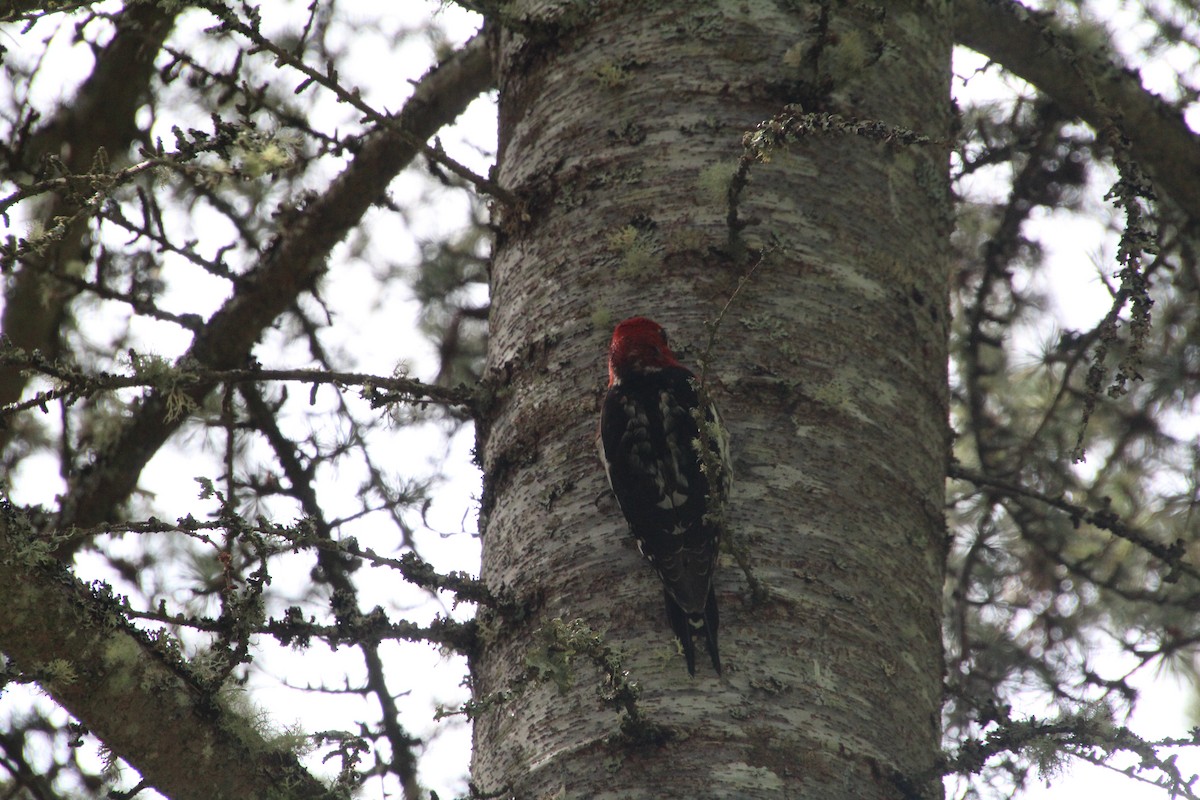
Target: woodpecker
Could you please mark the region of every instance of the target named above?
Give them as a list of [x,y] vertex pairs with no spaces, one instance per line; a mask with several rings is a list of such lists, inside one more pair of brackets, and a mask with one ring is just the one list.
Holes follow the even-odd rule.
[[717,642],[718,612],[713,582],[721,530],[721,512],[728,493],[731,475],[726,437],[715,407],[706,403],[703,428],[698,424],[701,390],[694,373],[679,362],[669,348],[665,329],[647,317],[632,317],[616,325],[608,353],[609,384],[600,415],[600,449],[611,488],[642,554],[651,563],[663,584],[668,622],[682,645],[689,673],[695,675],[695,639],[703,640],[717,674],[721,672]]

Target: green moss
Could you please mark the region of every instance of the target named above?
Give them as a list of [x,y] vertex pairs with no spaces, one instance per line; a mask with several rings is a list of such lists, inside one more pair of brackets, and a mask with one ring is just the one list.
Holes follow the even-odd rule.
[[291,167],[295,162],[294,154],[295,144],[281,137],[246,132],[239,136],[232,151],[238,171],[246,178],[255,179],[269,175],[274,175]]
[[802,351],[793,342],[791,329],[786,322],[770,314],[761,313],[740,318],[739,322],[745,328],[756,333],[758,337],[771,345],[771,352],[784,356],[790,363],[797,364],[802,362]]
[[853,404],[854,393],[846,382],[839,379],[835,379],[818,386],[811,388],[809,394],[815,400],[836,409],[844,410]]
[[606,331],[614,325],[613,321],[614,317],[611,310],[605,309],[595,309],[590,316],[590,322],[598,330]]
[[63,659],[55,659],[43,665],[39,671],[42,683],[50,690],[74,684],[78,678],[78,674],[73,664]]
[[141,672],[140,663],[143,653],[137,641],[130,636],[122,635],[114,635],[106,638],[103,646],[102,663],[110,675],[106,691],[111,694],[123,694],[133,691],[138,683],[138,677]]
[[799,68],[804,66],[812,49],[812,41],[806,38],[793,44],[782,56],[782,60],[785,66],[793,68]]
[[526,654],[526,665],[538,679],[553,683],[562,695],[575,683],[574,660],[579,655],[600,646],[603,638],[578,618],[568,623],[559,618],[553,618],[534,635],[538,645]]
[[594,73],[594,77],[600,85],[607,89],[614,90],[622,87],[629,83],[632,79],[632,75],[628,71],[618,64],[610,62],[599,67]]
[[668,253],[674,254],[684,252],[706,252],[709,239],[708,235],[699,229],[689,226],[672,229],[666,236],[666,249]]
[[618,274],[625,277],[636,276],[656,266],[658,262],[655,256],[656,244],[652,234],[632,225],[627,225],[609,236],[607,242],[610,249],[618,253],[622,261]]
[[834,44],[826,49],[823,54],[830,78],[838,86],[861,78],[863,72],[876,59],[872,46],[862,32],[855,28],[842,33]]
[[699,174],[698,186],[705,197],[715,205],[723,206],[727,201],[729,189],[733,178],[738,166],[736,162],[717,162],[704,167]]

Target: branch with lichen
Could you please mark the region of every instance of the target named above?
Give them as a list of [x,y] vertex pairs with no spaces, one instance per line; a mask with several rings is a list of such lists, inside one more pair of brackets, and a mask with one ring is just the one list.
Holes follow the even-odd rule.
[[[322,624],[310,615],[306,617],[298,606],[291,606],[279,617],[271,617],[259,622],[238,620],[238,624],[248,634],[272,636],[283,646],[306,647],[314,640],[319,640],[334,648],[345,645],[376,644],[382,641],[426,642],[463,654],[470,653],[475,643],[475,625],[471,622],[462,622],[439,615],[428,626],[405,620],[393,620],[378,606],[368,613],[353,613],[335,624]],[[224,636],[230,635],[230,619],[198,616],[169,612],[160,607],[152,610],[126,610],[125,614],[131,619],[156,622]]]
[[1135,164],[1127,156],[1116,158],[1122,176],[1104,197],[1125,212],[1126,220],[1118,246],[1117,254],[1119,287],[1114,293],[1111,307],[1097,329],[1099,339],[1094,350],[1085,383],[1082,414],[1071,459],[1077,463],[1085,461],[1084,439],[1088,423],[1098,401],[1107,375],[1106,361],[1111,347],[1120,343],[1119,322],[1126,305],[1130,308],[1128,340],[1106,393],[1112,399],[1128,393],[1130,382],[1141,382],[1141,356],[1151,331],[1151,309],[1155,302],[1150,296],[1150,279],[1142,263],[1142,254],[1156,252],[1156,234],[1146,223],[1143,204],[1154,200],[1153,189]]
[[[1197,741],[1170,739],[1157,742],[1147,741],[1126,728],[1115,724],[1101,708],[1052,720],[1040,719],[1035,716],[1013,721],[1005,709],[998,709],[995,727],[982,737],[963,740],[952,754],[945,755],[936,769],[936,776],[979,774],[990,759],[1007,754],[1022,753],[1033,758],[1043,773],[1057,770],[1068,757],[1075,757],[1117,771],[1128,777],[1166,789],[1170,796],[1200,800],[1195,788],[1199,776],[1183,774],[1174,757],[1161,758],[1157,751],[1163,747],[1194,746]],[[1139,763],[1118,769],[1107,762],[1118,753],[1128,753],[1137,758]],[[897,775],[897,783],[907,790],[904,796],[914,796],[912,790],[924,781],[909,781]]]
[[[448,591],[460,602],[468,602],[494,609],[503,614],[513,612],[514,600],[491,593],[482,582],[464,572],[441,573],[414,552],[407,552],[396,558],[379,555],[371,548],[362,548],[353,536],[337,541],[318,536],[304,518],[289,526],[260,521],[237,520],[239,534],[255,538],[255,549],[264,558],[305,549],[333,553],[349,559],[359,560],[380,568],[393,569],[411,584],[432,592]],[[188,515],[171,522],[152,518],[136,522],[108,523],[87,528],[75,528],[58,533],[56,542],[89,541],[100,535],[128,534],[179,533],[218,550],[222,546],[211,534],[229,529],[232,520],[227,516],[219,519],[203,520]],[[163,618],[157,619],[178,624],[187,624],[179,617]]]
[[1162,561],[1169,569],[1162,579],[1165,583],[1174,583],[1182,574],[1200,581],[1200,568],[1183,560],[1188,553],[1186,544],[1181,540],[1168,544],[1158,542],[1122,521],[1119,516],[1108,508],[1093,510],[1070,502],[1061,497],[1053,497],[1015,483],[965,469],[957,465],[951,465],[948,470],[948,477],[965,481],[1009,495],[1031,499],[1066,513],[1074,525],[1085,523],[1106,531],[1137,546]]
[[17,664],[38,674],[41,688],[104,741],[111,751],[127,759],[151,786],[178,800],[214,800],[250,797],[333,798],[332,793],[304,769],[291,748],[270,742],[252,721],[211,688],[169,642],[141,631],[127,621],[124,603],[103,586],[86,585],[71,576],[25,513],[3,500],[0,504],[0,581],[6,586],[4,615],[0,615],[0,649]]
[[358,89],[348,89],[340,83],[338,73],[330,63],[322,71],[311,66],[289,49],[280,45],[261,32],[258,7],[244,5],[248,19],[242,20],[229,8],[219,3],[197,3],[221,20],[217,30],[226,30],[237,33],[249,40],[255,46],[251,52],[264,51],[274,56],[276,65],[287,65],[304,76],[294,90],[298,95],[315,83],[333,93],[339,102],[348,104],[362,113],[365,119],[404,138],[408,144],[417,148],[428,158],[469,183],[482,193],[496,198],[512,208],[518,207],[519,202],[513,194],[490,179],[477,175],[468,168],[450,157],[438,146],[430,146],[398,125],[393,117],[377,110],[364,101]]
[[756,261],[739,280],[737,285],[715,318],[705,324],[709,334],[704,352],[699,359],[699,371],[696,387],[699,403],[692,413],[700,433],[698,448],[702,471],[710,482],[706,508],[717,509],[718,522],[722,527],[722,541],[727,551],[731,553],[746,579],[753,602],[760,602],[766,599],[766,589],[754,573],[747,549],[743,542],[734,538],[728,527],[724,525],[724,510],[723,494],[719,489],[721,480],[728,481],[733,477],[722,474],[729,465],[722,464],[717,452],[718,437],[727,437],[720,420],[709,421],[703,409],[715,408],[708,394],[708,370],[720,327],[734,301],[772,251],[768,249],[760,253]]
[[828,112],[806,112],[798,105],[788,104],[777,114],[744,134],[742,140],[743,151],[727,189],[727,226],[731,244],[735,242],[746,223],[740,220],[738,211],[741,195],[749,181],[749,174],[753,165],[770,162],[773,153],[812,135],[836,135],[853,136],[894,147],[946,143],[941,139],[935,139],[913,130],[889,124],[879,120],[859,119]]
[[[0,365],[14,366],[53,380],[57,385],[22,401],[0,407],[0,419],[34,408],[48,412],[48,403],[60,400],[70,405],[79,400],[118,389],[141,388],[153,389],[172,397],[184,397],[184,389],[225,385],[289,382],[309,384],[314,389],[319,386],[358,387],[363,398],[375,409],[398,402],[436,404],[463,408],[474,412],[477,393],[468,387],[442,387],[411,378],[381,376],[364,373],[301,369],[255,369],[211,370],[172,364],[162,358],[130,352],[130,372],[123,374],[104,372],[87,372],[71,365],[49,360],[37,352],[29,353],[0,341]],[[181,399],[181,411],[192,407]],[[170,413],[169,419],[176,419],[179,413]]]

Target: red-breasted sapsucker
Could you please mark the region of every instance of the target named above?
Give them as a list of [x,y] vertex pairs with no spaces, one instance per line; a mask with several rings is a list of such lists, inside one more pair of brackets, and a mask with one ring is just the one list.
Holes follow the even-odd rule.
[[715,408],[709,404],[700,415],[701,392],[695,375],[672,355],[664,328],[646,317],[634,317],[616,325],[608,352],[609,384],[601,412],[600,445],[609,482],[643,556],[652,564],[663,584],[668,619],[683,648],[689,674],[695,673],[695,639],[703,640],[717,674],[721,669],[717,643],[718,613],[713,581],[721,532],[721,517],[730,482],[727,440]]

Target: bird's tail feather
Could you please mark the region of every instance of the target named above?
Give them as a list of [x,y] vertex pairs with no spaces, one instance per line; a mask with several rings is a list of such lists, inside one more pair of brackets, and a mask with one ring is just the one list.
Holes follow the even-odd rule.
[[702,613],[689,613],[682,608],[668,592],[664,591],[666,609],[669,622],[683,649],[689,674],[695,676],[695,639],[702,639],[710,656],[715,671],[720,675],[721,667],[717,641],[719,619],[714,588],[710,587],[708,598]]

